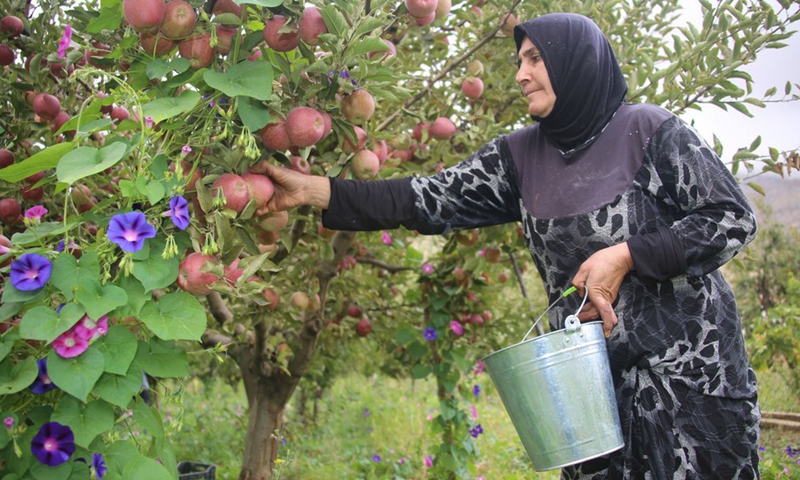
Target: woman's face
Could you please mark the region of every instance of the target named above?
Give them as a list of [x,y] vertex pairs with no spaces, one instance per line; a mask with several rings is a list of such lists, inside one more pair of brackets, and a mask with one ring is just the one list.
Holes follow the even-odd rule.
[[524,95],[528,101],[528,111],[530,115],[541,118],[545,118],[552,112],[556,99],[544,62],[538,50],[529,38],[525,37],[522,42],[519,52],[519,67],[516,77],[516,81],[520,86]]

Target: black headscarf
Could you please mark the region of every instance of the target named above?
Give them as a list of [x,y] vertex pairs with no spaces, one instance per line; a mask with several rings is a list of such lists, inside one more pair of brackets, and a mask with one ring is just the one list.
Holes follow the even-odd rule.
[[518,52],[526,35],[538,49],[545,64],[556,98],[553,110],[546,118],[531,117],[540,123],[541,130],[561,151],[568,151],[581,146],[596,136],[606,125],[624,100],[627,92],[627,84],[608,40],[592,20],[582,15],[570,13],[552,13],[522,23],[514,28],[514,36]]

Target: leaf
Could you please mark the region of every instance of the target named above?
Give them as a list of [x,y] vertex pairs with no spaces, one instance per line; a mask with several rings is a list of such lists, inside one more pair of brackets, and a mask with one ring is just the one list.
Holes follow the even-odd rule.
[[259,100],[266,101],[270,99],[272,91],[273,70],[270,62],[241,62],[230,67],[224,72],[217,72],[209,70],[204,73],[203,78],[209,86],[218,90],[230,97],[242,96],[255,98]]
[[58,355],[55,350],[51,350],[47,357],[48,374],[53,382],[62,390],[84,402],[97,381],[103,373],[103,356],[93,345],[77,357],[66,359]]
[[143,375],[141,370],[133,368],[124,375],[118,375],[106,372],[98,381],[93,390],[101,398],[106,401],[123,409],[127,409],[132,399],[142,388],[142,383]]
[[431,373],[432,369],[433,368],[429,365],[417,364],[413,369],[413,378],[418,379],[422,379],[426,377]]
[[244,124],[251,132],[255,132],[259,130],[269,123],[270,116],[269,112],[269,108],[264,105],[259,101],[250,97],[243,96],[237,97],[238,113],[240,118]]
[[123,157],[127,151],[127,144],[120,142],[114,142],[100,149],[92,147],[80,147],[64,155],[58,163],[56,170],[57,177],[59,181],[69,184],[73,184],[77,180],[99,173],[117,164]]
[[[174,478],[164,465],[151,458],[140,455],[137,455],[125,465],[122,473],[122,477],[128,479],[168,480],[174,480]],[[249,2],[254,0],[245,0]]]
[[74,149],[76,147],[71,141],[51,146],[20,162],[8,166],[0,170],[0,180],[4,180],[12,183],[17,183],[30,176],[39,172],[56,167],[63,156]]
[[133,417],[136,422],[143,430],[147,430],[149,434],[158,440],[163,440],[164,436],[164,432],[163,423],[161,417],[155,409],[148,405],[141,399],[137,398],[132,408],[133,413]]
[[[384,21],[378,18],[371,16],[367,16],[363,20],[356,30],[355,37],[359,37],[365,34],[367,34],[377,29],[385,26]],[[388,44],[387,46],[384,41],[387,50],[389,49]]]
[[64,425],[69,425],[73,432],[75,444],[88,449],[94,438],[104,432],[113,428],[115,416],[112,408],[105,401],[94,400],[85,405],[72,397],[64,397],[53,412],[51,419]]
[[8,281],[4,287],[2,298],[2,304],[11,303],[26,303],[46,295],[46,289],[41,289],[34,291],[20,291],[15,288]]
[[82,278],[77,282],[78,286],[76,293],[76,298],[85,308],[88,315],[91,319],[96,320],[112,311],[116,308],[127,304],[127,294],[123,289],[114,285],[104,285],[96,278]]
[[241,5],[246,4],[260,5],[261,6],[270,8],[279,6],[283,4],[283,0],[236,0],[236,3]]
[[7,334],[0,337],[0,361],[5,359],[12,349],[16,339],[19,337],[15,335]]
[[138,342],[134,334],[126,327],[119,325],[113,325],[108,328],[107,334],[97,341],[95,345],[104,357],[104,371],[119,375],[125,375],[133,361],[135,357],[138,346]]
[[154,338],[148,343],[139,340],[139,346],[136,357],[135,362],[139,364],[144,371],[153,376],[158,377],[180,377],[189,375],[187,355],[185,351],[173,342],[160,340],[158,338]]
[[330,33],[337,37],[341,37],[346,33],[348,26],[346,19],[337,6],[333,5],[328,5],[319,9],[319,10]]
[[201,94],[193,90],[184,90],[181,94],[174,98],[159,98],[148,103],[142,106],[142,115],[151,117],[155,123],[159,123],[165,120],[191,111],[201,100]]
[[100,10],[99,16],[91,20],[86,27],[86,33],[95,34],[100,33],[104,30],[117,30],[122,21],[122,12],[118,4],[111,6],[103,6]]
[[30,474],[23,477],[27,480],[32,477],[35,480],[69,480],[72,474],[74,462],[66,462],[60,465],[53,467],[47,465],[39,462],[33,462],[30,468]]
[[135,184],[138,191],[142,194],[148,197],[149,202],[154,205],[164,198],[166,192],[164,186],[161,182],[155,180],[148,182],[146,178],[140,177],[136,179]]
[[27,388],[34,382],[38,375],[38,367],[34,356],[30,356],[15,364],[11,358],[7,358],[0,363],[0,395],[14,394]]
[[182,73],[188,70],[191,66],[189,61],[183,58],[177,58],[169,60],[158,58],[151,61],[147,64],[146,71],[148,78],[153,79],[165,77],[169,72],[174,71],[178,73]]
[[119,277],[117,281],[117,285],[126,291],[128,299],[127,304],[115,310],[114,315],[120,317],[136,317],[145,303],[149,300],[150,296],[145,294],[144,288],[139,280],[134,277],[129,275]]
[[765,192],[762,186],[754,182],[748,182],[747,185],[757,192],[763,196],[765,196]]
[[[145,256],[141,250],[134,255],[133,270],[133,276],[139,280],[144,287],[146,292],[172,285],[177,280],[180,261],[180,257],[176,256],[166,259],[161,256],[166,246],[166,241],[164,237],[160,235],[149,240],[146,244],[149,254]],[[138,253],[142,253],[141,259]]]
[[58,312],[49,307],[41,306],[34,307],[24,315],[19,324],[20,334],[23,339],[40,340],[50,343],[73,326],[82,318],[85,313],[83,307],[75,303],[68,303]]
[[368,37],[359,41],[350,49],[348,53],[355,56],[369,53],[375,51],[387,51],[389,48],[385,41],[381,38],[377,37]]
[[84,279],[97,279],[100,275],[100,268],[98,255],[96,251],[84,253],[81,257],[80,262],[71,254],[67,253],[63,253],[54,260],[50,281],[51,284],[60,290],[67,300],[71,300],[74,296],[74,292],[73,288],[77,286],[78,282]]
[[81,222],[72,222],[66,224],[59,222],[45,222],[34,226],[23,232],[14,234],[11,239],[11,243],[16,246],[23,246],[36,245],[40,244],[45,237],[55,236],[60,235],[70,230]]
[[194,296],[182,291],[179,291],[162,296],[158,301],[150,301],[143,307],[138,318],[158,337],[165,340],[199,340],[206,328],[207,320],[204,308]]

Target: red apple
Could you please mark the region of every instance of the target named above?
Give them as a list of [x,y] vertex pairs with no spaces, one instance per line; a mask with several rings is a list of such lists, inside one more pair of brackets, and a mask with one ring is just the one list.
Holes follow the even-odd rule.
[[180,40],[189,36],[193,32],[196,22],[196,14],[192,6],[184,0],[171,0],[166,6],[163,20],[160,27],[160,32],[169,39],[174,40]]
[[502,26],[501,29],[505,35],[510,37],[513,36],[513,31],[515,26],[521,22],[517,18],[513,13],[509,12],[501,17],[500,22]]
[[319,11],[316,7],[310,6],[305,9],[299,23],[299,34],[301,39],[308,45],[317,45],[319,42],[319,35],[329,32],[323,18]]
[[359,89],[344,97],[341,102],[341,109],[343,114],[347,120],[358,125],[361,125],[371,118],[375,111],[375,101],[371,94],[365,90]]
[[196,69],[203,68],[210,66],[214,59],[214,50],[210,44],[212,34],[208,33],[193,36],[181,41],[178,46],[180,56],[190,61],[191,67]]
[[275,310],[279,306],[280,300],[279,294],[272,288],[267,288],[261,293],[268,302],[267,307],[271,310]]
[[216,15],[220,15],[226,13],[230,13],[237,16],[243,21],[246,19],[247,14],[247,10],[241,5],[239,5],[232,0],[216,0],[212,12]]
[[5,198],[0,201],[0,220],[9,225],[15,223],[21,214],[21,207],[18,201],[13,198]]
[[473,77],[481,76],[484,72],[484,66],[480,60],[472,60],[467,65],[467,72],[468,76]]
[[304,292],[299,291],[295,291],[290,297],[290,304],[295,308],[299,310],[305,310],[309,308],[311,302],[309,296]]
[[441,18],[446,16],[450,13],[452,6],[452,0],[438,0],[438,2],[435,11],[435,18]]
[[14,154],[10,151],[4,148],[0,150],[0,169],[7,167],[13,164],[15,160]]
[[[9,239],[4,235],[0,234],[0,256],[4,255],[9,252],[9,247],[11,247],[11,243]],[[6,267],[12,263],[12,258],[8,258],[0,264],[0,268]]]
[[421,17],[413,17],[412,15],[413,21],[413,23],[418,26],[424,26],[428,25],[434,21],[436,17],[435,18],[435,13],[431,13],[431,14]]
[[358,143],[359,144],[355,145],[351,142],[349,138],[345,137],[343,148],[344,152],[352,153],[364,149],[366,142],[366,133],[360,126],[355,126],[354,129]]
[[500,261],[502,253],[498,247],[490,246],[485,249],[485,257],[488,262],[493,263],[497,263]]
[[324,133],[324,121],[322,116],[316,109],[305,106],[293,108],[286,117],[286,130],[288,138],[293,145],[301,148],[311,146],[317,143],[322,137]]
[[117,105],[113,107],[109,116],[115,124],[119,124],[121,121],[130,119],[130,115],[128,111],[125,107]]
[[223,268],[223,278],[228,285],[233,287],[243,274],[243,269],[239,268],[240,259],[236,258],[231,264]]
[[497,281],[502,284],[507,283],[510,278],[510,276],[508,272],[507,271],[503,271],[498,274]]
[[431,125],[429,130],[431,137],[440,140],[445,140],[450,138],[455,133],[456,127],[450,119],[446,117],[438,117]]
[[282,120],[277,122],[266,125],[260,132],[260,136],[266,148],[277,151],[286,151],[291,145],[287,132],[285,122]]
[[322,138],[326,138],[330,133],[332,129],[332,119],[330,115],[325,111],[318,111],[323,119],[323,133]]
[[6,34],[11,38],[14,38],[22,34],[24,30],[24,24],[22,20],[18,17],[11,15],[3,17],[0,21],[0,31]]
[[369,335],[372,331],[372,327],[371,322],[367,319],[362,319],[358,321],[355,327],[356,333],[361,337],[365,337]]
[[128,23],[138,32],[145,30],[154,32],[158,30],[164,18],[167,6],[164,0],[123,0],[123,14]]
[[368,54],[368,58],[373,58],[377,57],[379,59],[383,59],[392,55],[396,55],[397,51],[396,52],[396,47],[392,41],[384,39],[384,43],[385,42],[389,48],[389,50],[381,50],[373,51]]
[[225,173],[216,179],[212,185],[212,190],[216,196],[217,191],[221,189],[221,194],[226,200],[226,208],[231,209],[237,212],[241,212],[248,202],[250,196],[246,181],[240,175],[232,173]]
[[106,44],[94,41],[92,41],[91,46],[84,51],[84,60],[89,64],[98,68],[103,68],[103,65],[96,60],[99,58],[105,57],[112,49]]
[[233,40],[239,32],[238,28],[229,27],[222,25],[217,25],[216,30],[216,34],[218,42],[215,48],[217,52],[223,55],[227,55],[232,48]]
[[438,4],[438,0],[405,0],[405,4],[408,11],[413,17],[425,17],[435,13]]
[[363,149],[357,152],[351,162],[351,167],[354,174],[358,179],[365,180],[375,177],[380,167],[380,162],[376,154],[370,150]]
[[291,164],[289,168],[300,173],[307,175],[311,175],[311,166],[309,162],[301,156],[295,155],[289,158]]
[[178,286],[185,291],[197,295],[206,295],[212,292],[208,285],[220,279],[216,274],[209,272],[203,272],[201,269],[208,264],[212,264],[217,261],[215,257],[197,252],[193,252],[185,257],[179,267],[179,274],[177,280]]
[[[296,24],[290,24],[287,26],[288,19],[281,15],[275,15],[266,22],[263,32],[263,36],[269,47],[276,51],[283,52],[289,51],[295,49],[299,44],[300,38]],[[286,29],[292,30],[288,32],[281,32]]]
[[284,211],[279,211],[275,212],[271,212],[260,216],[257,219],[259,227],[268,232],[276,232],[285,229],[288,224],[289,218],[288,212]]
[[[56,132],[67,122],[72,118],[65,111],[61,111],[51,123],[51,131]],[[75,133],[74,132],[64,132],[67,133]]]
[[158,33],[154,33],[147,31],[141,31],[139,35],[140,44],[142,48],[146,53],[155,57],[159,57],[166,56],[176,48],[176,42],[165,37]]
[[385,161],[388,156],[388,150],[389,152],[388,145],[385,139],[375,143],[371,150],[377,157],[380,165],[382,165]]
[[33,111],[42,118],[49,121],[55,119],[61,111],[61,106],[59,101],[55,96],[45,93],[41,93],[36,96],[33,101]]
[[473,229],[468,231],[458,231],[454,233],[457,242],[465,246],[473,246],[477,244],[479,234],[477,229]]
[[479,78],[475,77],[469,77],[463,81],[461,87],[462,93],[467,97],[472,99],[476,99],[480,97],[483,93],[484,87],[483,81]]
[[4,44],[0,44],[0,66],[7,66],[13,63],[16,57],[15,52],[11,48]]
[[[430,135],[429,130],[431,125],[426,122],[421,122],[416,124],[412,130],[412,135],[414,139],[418,142],[425,142]],[[410,148],[410,142],[405,148]],[[403,148],[402,146],[397,148]]]
[[350,305],[346,310],[346,314],[351,317],[354,318],[361,318],[363,312],[362,308],[357,305]]
[[264,208],[269,200],[272,198],[275,188],[271,179],[265,175],[248,172],[245,172],[242,176],[246,183],[257,210]]

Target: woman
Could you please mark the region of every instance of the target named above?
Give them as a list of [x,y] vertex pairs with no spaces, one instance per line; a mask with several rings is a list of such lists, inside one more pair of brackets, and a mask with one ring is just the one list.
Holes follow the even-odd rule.
[[[656,106],[624,103],[627,85],[607,39],[590,19],[576,14],[550,14],[518,25],[514,32],[519,58],[517,81],[527,99],[529,113],[537,123],[491,141],[465,161],[432,177],[363,182],[309,177],[267,164],[263,168],[276,182],[276,193],[268,207],[280,211],[303,203],[322,207],[325,227],[341,230],[377,230],[403,226],[429,235],[521,220],[526,240],[552,302],[571,285],[588,290],[589,301],[579,316],[582,321],[603,318],[626,446],[613,454],[564,469],[562,477],[599,479],[686,478],[750,479],[758,476],[757,446],[760,416],[754,372],[749,365],[732,292],[718,269],[753,239],[756,227],[753,214],[735,179],[696,132],[672,114]],[[581,299],[569,297],[552,310],[551,327],[556,330]]]

